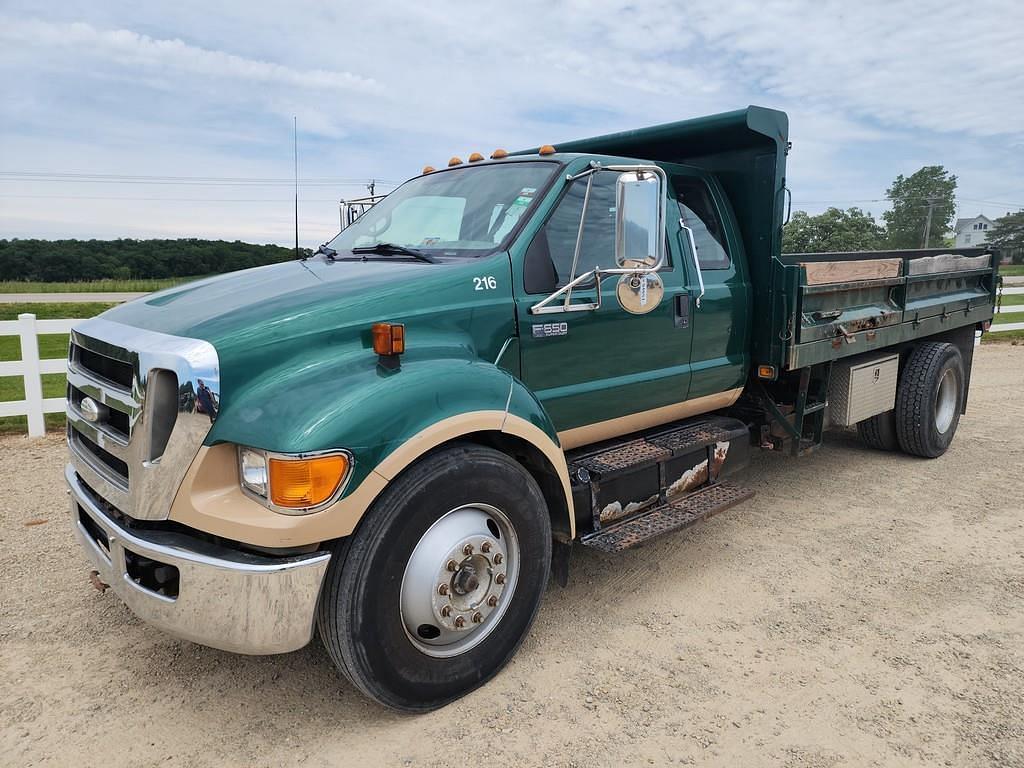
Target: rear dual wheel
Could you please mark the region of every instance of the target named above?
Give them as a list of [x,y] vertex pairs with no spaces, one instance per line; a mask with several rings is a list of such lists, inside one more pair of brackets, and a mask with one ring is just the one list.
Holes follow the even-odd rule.
[[551,554],[551,530],[545,500],[536,482],[522,466],[496,450],[474,445],[457,445],[429,456],[396,479],[369,510],[356,533],[346,539],[332,558],[319,605],[318,624],[323,641],[335,665],[363,692],[387,706],[406,711],[427,711],[442,706],[488,681],[508,662],[523,640],[537,612],[548,579]]
[[926,342],[915,347],[903,365],[897,387],[895,408],[858,423],[858,434],[868,446],[883,450],[902,450],[908,454],[931,458],[939,457],[947,450],[955,434],[963,406],[965,386],[965,373],[961,353],[955,345],[942,342]]

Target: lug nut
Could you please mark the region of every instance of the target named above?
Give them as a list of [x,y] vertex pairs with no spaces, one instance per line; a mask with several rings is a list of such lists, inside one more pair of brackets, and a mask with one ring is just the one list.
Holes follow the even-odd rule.
[[496,564],[501,564],[503,561],[503,556],[500,552],[495,554],[493,558],[493,562]]
[[490,553],[492,546],[488,540],[482,543],[481,549],[483,553]]
[[443,583],[438,586],[438,594],[443,596],[448,595],[449,591],[449,586]]
[[457,570],[458,564],[453,560],[449,560],[446,566],[448,571],[453,572]]
[[451,606],[445,605],[440,609],[440,613],[442,617],[446,617],[450,616],[451,612]]
[[488,598],[487,603],[488,607],[495,607],[498,601],[497,596],[493,595]]
[[479,623],[482,621],[483,617],[481,613],[479,612],[475,612],[471,620],[475,623]]
[[458,616],[455,620],[454,624],[456,628],[463,628],[465,624],[465,620],[462,616]]
[[474,549],[472,545],[467,543],[463,548],[463,554],[468,556],[472,554]]
[[497,574],[495,578],[495,582],[499,585],[503,585],[505,582],[505,574]]

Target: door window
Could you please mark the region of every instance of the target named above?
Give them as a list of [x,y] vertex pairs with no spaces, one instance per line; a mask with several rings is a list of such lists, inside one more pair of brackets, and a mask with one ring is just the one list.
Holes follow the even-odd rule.
[[727,269],[730,265],[730,260],[725,232],[715,204],[706,183],[702,179],[677,177],[673,182],[680,214],[683,221],[692,231],[697,253],[697,257],[701,270],[714,270]]
[[[569,282],[588,177],[573,181],[543,227],[534,238],[527,252],[525,263],[524,286],[527,293],[550,293]],[[597,267],[615,267],[615,191],[618,174],[610,172],[599,172],[592,175],[593,181],[584,224],[580,255],[576,270],[577,276]]]

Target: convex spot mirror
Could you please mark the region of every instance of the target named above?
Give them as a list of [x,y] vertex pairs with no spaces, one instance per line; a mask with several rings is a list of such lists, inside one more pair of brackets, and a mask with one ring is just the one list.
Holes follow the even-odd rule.
[[655,272],[625,274],[619,279],[616,289],[616,297],[621,307],[627,312],[634,314],[645,314],[656,308],[664,297],[664,285],[659,275]]
[[615,257],[617,265],[621,268],[652,269],[662,265],[664,242],[663,207],[664,194],[661,177],[652,172],[639,170],[620,173],[616,183],[616,226]]

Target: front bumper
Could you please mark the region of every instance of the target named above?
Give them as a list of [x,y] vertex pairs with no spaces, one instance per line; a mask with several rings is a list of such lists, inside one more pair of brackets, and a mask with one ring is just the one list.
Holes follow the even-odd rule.
[[[82,485],[73,466],[68,465],[64,473],[70,489],[72,528],[99,575],[140,619],[176,637],[227,651],[248,654],[268,654],[289,652],[305,646],[311,640],[318,596],[331,554],[326,551],[286,558],[267,557],[229,549],[183,533],[164,530],[130,530],[103,511],[92,494]],[[140,562],[169,566],[177,570],[173,597],[158,593],[130,573]]]

